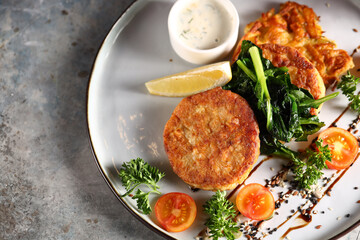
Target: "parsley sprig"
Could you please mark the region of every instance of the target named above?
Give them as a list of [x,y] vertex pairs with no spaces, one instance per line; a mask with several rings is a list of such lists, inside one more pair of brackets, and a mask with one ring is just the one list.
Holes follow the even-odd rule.
[[308,148],[305,153],[306,157],[306,161],[297,161],[298,164],[293,166],[293,171],[295,174],[295,181],[297,181],[299,187],[302,188],[310,189],[312,185],[316,184],[318,180],[322,177],[323,174],[322,169],[327,168],[326,161],[331,161],[332,155],[328,145],[322,146],[323,140],[319,138],[315,143],[314,149]]
[[341,78],[341,82],[337,85],[337,88],[341,90],[343,94],[347,97],[350,102],[350,107],[354,110],[360,113],[360,96],[359,94],[360,92],[356,93],[357,85],[360,81],[360,78],[358,78],[350,74],[350,72],[347,72],[347,74],[342,76]]
[[[129,195],[137,188],[138,188],[132,198],[136,200],[138,209],[142,211],[145,214],[151,214],[151,208],[149,200],[149,195],[152,193],[162,194],[158,191],[159,187],[157,184],[165,175],[165,174],[155,167],[151,166],[142,159],[138,158],[136,159],[132,159],[131,161],[123,163],[122,167],[119,172],[122,183],[125,188],[127,192],[120,197],[124,197]],[[140,185],[145,185],[151,190],[146,192],[140,189]]]
[[239,230],[239,228],[234,220],[235,216],[236,216],[236,212],[234,208],[234,204],[227,200],[225,196],[226,192],[224,191],[222,192],[218,190],[204,205],[204,211],[210,215],[209,219],[206,221],[205,225],[209,228],[210,232],[210,237],[214,240],[216,240],[224,236],[228,239],[231,240],[235,239],[234,233],[237,233]]

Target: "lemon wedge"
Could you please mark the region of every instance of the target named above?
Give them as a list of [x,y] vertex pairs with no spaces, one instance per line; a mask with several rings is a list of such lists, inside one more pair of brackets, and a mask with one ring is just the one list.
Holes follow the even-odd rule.
[[232,76],[231,69],[229,61],[220,62],[200,67],[183,72],[152,80],[145,83],[146,87],[151,94],[164,96],[175,97],[183,97],[211,89],[219,86],[223,86],[231,80]]

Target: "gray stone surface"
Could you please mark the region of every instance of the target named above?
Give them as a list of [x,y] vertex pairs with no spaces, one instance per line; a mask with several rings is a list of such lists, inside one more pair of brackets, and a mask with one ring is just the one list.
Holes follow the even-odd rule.
[[123,11],[133,1],[65,0],[58,1],[52,0],[0,0],[0,110],[0,239],[163,239],[144,226],[123,207],[107,186],[95,164],[88,140],[86,120],[86,98],[88,79],[97,51],[108,31]]
[[[162,239],[135,219],[118,201],[105,183],[94,162],[88,139],[86,120],[86,96],[88,79],[97,51],[108,31],[123,11],[133,1],[97,0],[0,0],[0,177],[0,239]],[[348,234],[344,239],[359,239],[359,228]]]

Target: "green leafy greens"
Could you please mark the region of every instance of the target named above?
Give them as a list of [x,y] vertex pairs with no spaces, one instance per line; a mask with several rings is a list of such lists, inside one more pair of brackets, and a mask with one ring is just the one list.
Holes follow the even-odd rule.
[[[339,93],[334,93],[319,99],[315,100],[309,91],[298,87],[291,83],[290,76],[286,67],[275,68],[269,60],[262,57],[262,50],[249,41],[243,41],[241,51],[237,61],[232,66],[232,80],[222,88],[237,93],[246,99],[255,113],[260,128],[261,150],[261,154],[276,155],[291,159],[293,163],[293,168],[297,180],[303,188],[310,188],[309,183],[317,180],[317,176],[321,176],[321,169],[304,163],[300,158],[299,153],[287,148],[283,143],[289,142],[293,139],[296,141],[306,141],[308,136],[320,130],[324,125],[317,116],[310,113],[312,108],[317,109],[320,105],[326,101],[336,97]],[[313,173],[313,179],[305,179],[310,174],[300,174],[304,171]]]
[[[136,200],[138,209],[142,211],[145,214],[151,214],[151,209],[149,199],[150,193],[162,194],[158,191],[159,187],[157,184],[165,175],[164,173],[160,172],[160,170],[156,168],[151,166],[142,159],[141,158],[133,159],[131,161],[123,163],[122,167],[119,172],[122,183],[125,188],[127,192],[120,197],[124,197],[130,195],[138,187],[136,193],[131,197]],[[140,185],[146,185],[151,191],[145,192],[140,189]]]
[[239,232],[239,228],[234,220],[236,213],[233,203],[232,203],[225,198],[226,192],[224,191],[222,192],[218,190],[204,205],[204,211],[210,215],[209,219],[204,224],[209,228],[210,232],[210,237],[215,240],[219,239],[219,238],[224,236],[228,239],[231,240],[235,239],[234,234]]
[[299,164],[294,164],[293,170],[295,174],[295,179],[298,183],[299,187],[308,188],[312,185],[316,184],[317,181],[323,174],[322,170],[325,168],[328,168],[325,162],[327,161],[331,161],[332,155],[328,145],[322,146],[323,140],[319,138],[315,143],[314,149],[308,148],[305,153],[305,158],[306,160]]
[[356,78],[356,77],[350,74],[350,72],[347,72],[347,74],[342,76],[341,78],[341,82],[337,85],[337,88],[341,90],[343,94],[347,97],[350,102],[350,107],[354,110],[360,113],[360,92],[356,93],[355,94],[357,84],[360,82],[360,78]]

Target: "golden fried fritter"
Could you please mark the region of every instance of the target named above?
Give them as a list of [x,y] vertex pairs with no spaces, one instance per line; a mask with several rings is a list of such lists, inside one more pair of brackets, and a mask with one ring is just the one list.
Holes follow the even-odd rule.
[[337,47],[335,42],[328,39],[322,35],[323,32],[321,26],[318,24],[319,18],[312,9],[305,5],[301,5],[294,2],[287,2],[281,5],[279,13],[275,13],[274,8],[264,14],[257,20],[247,25],[245,29],[245,33],[238,45],[233,56],[233,61],[235,61],[241,49],[241,40],[249,40],[258,45],[266,43],[271,43],[293,47],[300,51],[307,58],[312,62],[317,69],[323,79],[325,85],[328,86],[339,80],[339,76],[354,66],[352,59],[345,50],[335,49]]
[[164,130],[164,146],[174,172],[185,182],[193,187],[208,190],[225,190],[234,188],[236,185],[244,181],[250,172],[260,153],[259,128],[252,110],[246,101],[239,95],[228,90],[224,90],[219,87],[207,91],[184,98],[175,109]]
[[[315,99],[324,98],[326,89],[322,79],[319,73],[315,67],[306,57],[293,47],[283,46],[281,45],[268,43],[259,45],[263,52],[263,57],[271,61],[275,67],[287,67],[289,71],[290,78],[292,83],[298,87],[303,88],[309,91]],[[315,114],[318,112],[314,109],[310,113]]]

